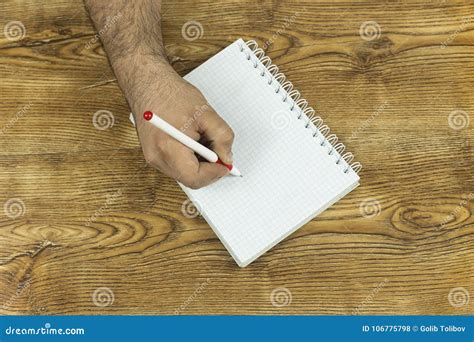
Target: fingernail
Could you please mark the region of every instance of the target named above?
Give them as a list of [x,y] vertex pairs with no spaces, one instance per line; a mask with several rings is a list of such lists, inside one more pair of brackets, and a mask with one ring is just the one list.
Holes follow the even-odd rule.
[[232,152],[230,152],[224,157],[223,162],[227,164],[232,164],[233,162],[233,156]]

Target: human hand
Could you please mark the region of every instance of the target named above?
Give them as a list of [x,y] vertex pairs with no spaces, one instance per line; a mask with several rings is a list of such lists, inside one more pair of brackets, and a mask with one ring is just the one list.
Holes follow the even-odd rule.
[[[197,188],[210,184],[229,172],[226,167],[218,164],[200,161],[191,150],[151,125],[144,122],[143,113],[148,110],[154,112],[166,121],[192,138],[199,141],[215,151],[224,163],[232,164],[231,148],[233,140],[233,132],[223,119],[213,110],[199,90],[181,78],[173,69],[167,60],[161,32],[161,0],[127,1],[115,1],[85,0],[86,6],[99,34],[119,84],[135,116],[138,133],[145,159],[150,164],[188,187]],[[116,14],[110,19],[111,12]]]
[[217,153],[219,157],[224,163],[232,164],[232,152],[233,132],[227,124],[212,108],[198,89],[183,79],[166,63],[147,63],[147,78],[140,77],[140,83],[148,85],[138,93],[131,91],[128,99],[135,115],[137,130],[145,159],[149,165],[154,167],[188,187],[195,189],[205,186],[228,174],[228,169],[224,166],[199,160],[193,151],[165,133],[145,121],[142,115],[144,111],[151,110],[167,122],[195,140],[199,141]]

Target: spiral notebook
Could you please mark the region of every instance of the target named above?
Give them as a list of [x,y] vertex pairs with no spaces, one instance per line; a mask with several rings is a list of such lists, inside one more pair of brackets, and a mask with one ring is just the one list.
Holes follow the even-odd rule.
[[210,104],[231,127],[235,134],[233,149],[234,163],[242,173],[243,177],[228,176],[209,186],[196,190],[180,185],[240,267],[246,266],[348,193],[359,184],[358,172],[362,166],[358,163],[352,163],[353,154],[344,151],[345,147],[334,134],[329,134],[329,128],[301,96],[300,94],[257,45],[254,41],[246,42],[239,39],[188,74],[185,79],[200,89]]

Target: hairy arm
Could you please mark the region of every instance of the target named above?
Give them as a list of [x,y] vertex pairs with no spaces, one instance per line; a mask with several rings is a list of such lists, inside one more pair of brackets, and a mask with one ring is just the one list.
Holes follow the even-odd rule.
[[85,0],[86,6],[95,25],[119,84],[136,118],[137,129],[145,158],[148,163],[187,186],[197,188],[210,184],[228,173],[225,167],[217,164],[198,161],[194,153],[164,133],[144,122],[141,114],[147,110],[151,110],[195,140],[201,140],[214,150],[225,163],[232,163],[231,147],[233,140],[232,130],[218,114],[213,110],[199,90],[181,78],[168,63],[164,49],[160,23],[161,0],[113,0],[109,1],[97,0]]
[[84,0],[94,23],[110,62],[115,72],[118,82],[133,110],[136,104],[131,102],[139,101],[144,93],[144,89],[153,77],[153,82],[160,78],[160,71],[163,77],[173,71],[168,62],[164,50],[160,23],[161,19],[161,0],[140,0],[136,1],[122,0],[105,1],[101,0]]

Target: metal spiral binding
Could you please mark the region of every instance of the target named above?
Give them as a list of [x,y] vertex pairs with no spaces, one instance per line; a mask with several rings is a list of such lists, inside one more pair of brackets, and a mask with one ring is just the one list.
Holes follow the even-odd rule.
[[[245,42],[245,44],[257,59],[252,59],[252,54],[244,48],[244,44],[240,45],[240,50],[245,56],[247,60],[251,62],[254,68],[258,68],[258,60],[262,63],[265,68],[260,68],[260,76],[267,78],[268,85],[272,85],[276,82],[275,91],[276,94],[280,94],[282,101],[290,105],[289,111],[294,111],[296,106],[300,109],[297,118],[301,120],[304,116],[307,120],[305,128],[313,128],[313,137],[318,136],[320,145],[327,148],[328,155],[332,156],[336,150],[337,154],[335,161],[339,165],[343,159],[348,164],[344,168],[344,173],[348,173],[350,169],[357,173],[362,169],[362,165],[358,162],[353,162],[354,156],[351,152],[344,153],[345,145],[338,141],[338,137],[334,134],[330,134],[330,128],[326,125],[321,117],[316,115],[316,111],[311,107],[305,99],[301,98],[301,93],[297,90],[293,88],[293,84],[289,81],[283,73],[279,72],[279,68],[273,64],[271,60],[259,46],[256,41],[252,40]],[[280,92],[283,88],[284,92]]]

